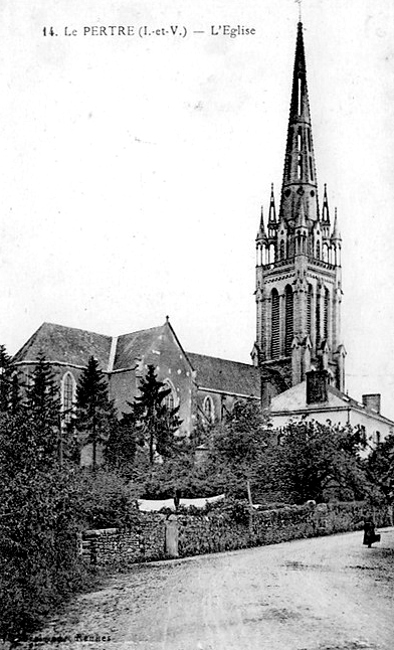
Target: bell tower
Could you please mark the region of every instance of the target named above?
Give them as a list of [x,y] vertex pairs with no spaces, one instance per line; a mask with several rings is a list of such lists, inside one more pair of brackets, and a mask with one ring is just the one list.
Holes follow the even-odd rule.
[[280,207],[277,215],[274,188],[272,184],[266,228],[262,209],[256,241],[256,340],[252,353],[253,363],[262,370],[263,402],[268,405],[270,397],[304,380],[308,370],[322,368],[328,371],[331,383],[344,392],[344,362],[346,353],[341,341],[341,238],[338,228],[336,208],[333,223],[331,219],[326,184],[324,188],[322,206],[320,210],[307,81],[302,21],[298,25],[282,187],[280,195]]

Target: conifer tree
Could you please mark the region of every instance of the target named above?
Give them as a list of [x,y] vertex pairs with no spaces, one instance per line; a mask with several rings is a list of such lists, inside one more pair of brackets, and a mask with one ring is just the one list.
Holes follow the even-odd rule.
[[15,368],[12,362],[12,358],[8,354],[4,345],[0,345],[0,413],[13,412],[16,408],[18,400],[18,383]]
[[154,365],[148,365],[147,374],[140,382],[140,395],[136,397],[132,407],[142,436],[149,449],[149,463],[153,464],[155,450],[161,457],[169,457],[174,451],[176,444],[176,440],[174,434],[179,428],[182,422],[178,416],[179,406],[172,408],[168,407],[165,402],[166,398],[170,393],[171,389],[166,389],[164,383],[158,380]]
[[97,467],[97,455],[98,445],[108,440],[111,430],[116,424],[116,417],[113,403],[108,394],[108,385],[104,374],[101,370],[97,361],[94,357],[90,357],[87,367],[84,370],[77,385],[76,402],[76,418],[75,420],[76,428],[80,435],[82,445],[92,444],[92,464],[94,471]]
[[42,458],[49,459],[53,462],[59,447],[60,435],[60,401],[59,388],[49,363],[41,351],[37,358],[37,363],[32,374],[30,383],[26,388],[26,395],[24,405],[24,409],[26,416],[31,422],[36,433],[35,440],[37,452]]
[[129,475],[134,463],[137,448],[137,444],[141,446],[140,433],[138,430],[138,425],[133,411],[128,413],[124,413],[117,426],[112,428],[110,434],[105,450],[105,455],[106,461],[110,467],[115,468],[120,471],[126,476]]

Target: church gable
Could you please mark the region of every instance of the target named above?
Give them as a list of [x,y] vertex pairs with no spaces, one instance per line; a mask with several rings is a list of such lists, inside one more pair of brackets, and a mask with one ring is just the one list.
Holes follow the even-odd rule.
[[109,374],[110,390],[119,413],[129,411],[129,405],[139,393],[140,380],[145,374],[149,365],[153,365],[156,369],[158,379],[166,384],[171,391],[169,398],[172,406],[179,406],[179,416],[182,421],[181,431],[190,432],[193,425],[193,405],[194,395],[193,368],[176,335],[168,320],[164,325],[120,336],[117,340],[116,350],[113,368]]
[[116,350],[113,368],[113,371],[135,367],[136,359],[141,359],[148,353],[152,354],[155,347],[155,342],[159,341],[163,334],[163,327],[155,327],[119,336],[117,340]]

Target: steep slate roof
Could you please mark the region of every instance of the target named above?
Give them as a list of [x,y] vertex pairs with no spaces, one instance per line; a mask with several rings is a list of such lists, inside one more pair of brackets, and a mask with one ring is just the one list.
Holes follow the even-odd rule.
[[114,363],[113,370],[117,370],[121,369],[134,367],[136,362],[136,358],[143,356],[156,338],[163,332],[163,326],[146,329],[119,336],[118,338]]
[[[83,330],[45,322],[14,356],[14,362],[34,361],[42,350],[48,361],[65,363],[78,366],[86,366],[92,354],[98,361],[104,371],[108,368],[111,350],[112,337]],[[185,352],[186,357],[197,372],[197,386],[224,392],[260,398],[260,376],[258,370],[252,365],[203,355]],[[116,352],[112,370],[117,370],[134,367],[137,359],[147,353],[160,335],[162,335],[167,324],[119,336],[116,342]],[[168,324],[179,345],[180,344],[171,326]]]
[[35,360],[40,351],[44,351],[47,361],[62,362],[79,366],[86,366],[90,356],[94,356],[105,371],[107,367],[111,346],[111,337],[83,330],[50,323],[44,323],[14,356],[14,361],[18,362]]
[[258,370],[254,366],[247,364],[193,353],[187,352],[188,357],[193,367],[197,372],[197,383],[199,387],[217,390],[224,392],[260,398],[260,375]]

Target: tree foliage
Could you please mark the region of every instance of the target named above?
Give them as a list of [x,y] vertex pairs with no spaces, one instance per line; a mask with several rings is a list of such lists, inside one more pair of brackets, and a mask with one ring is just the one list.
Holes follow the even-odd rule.
[[90,357],[88,363],[81,376],[77,386],[76,399],[76,410],[75,425],[80,437],[81,446],[91,444],[92,446],[92,463],[93,469],[97,469],[97,454],[99,445],[108,441],[112,429],[116,424],[116,417],[113,403],[108,394],[108,384],[105,376],[99,366],[98,362],[94,357]]
[[71,475],[69,470],[59,466],[57,452],[57,433],[59,425],[59,403],[55,384],[45,359],[41,356],[32,375],[31,385],[27,389],[26,397],[16,408],[7,408],[0,413],[0,492],[2,496],[0,503],[0,599],[1,605],[0,636],[8,639],[25,634],[36,626],[48,612],[79,584],[82,569],[78,561],[76,540],[77,522],[77,511],[70,486]]
[[146,376],[141,379],[139,389],[140,393],[131,405],[134,421],[137,425],[139,440],[148,447],[149,461],[152,465],[155,460],[155,453],[164,458],[170,458],[176,449],[177,441],[175,434],[182,423],[178,416],[179,407],[168,407],[165,400],[171,393],[171,388],[165,388],[165,384],[158,379],[154,365],[148,365]]
[[281,430],[280,444],[269,448],[265,457],[265,461],[261,469],[261,475],[265,483],[265,490],[279,493],[287,502],[299,504],[311,499],[318,501],[323,501],[331,496],[342,500],[362,498],[366,493],[368,486],[359,455],[362,443],[358,431],[354,431],[349,427],[342,427],[305,420],[300,422],[292,422]]
[[8,354],[4,345],[0,345],[0,413],[13,412],[16,410],[19,400],[19,390],[17,374],[11,357]]
[[216,492],[225,492],[230,495],[240,498],[248,498],[248,491],[250,484],[254,482],[271,437],[271,430],[268,419],[263,415],[258,404],[251,401],[240,401],[235,403],[233,410],[224,421],[210,428],[208,444],[209,450],[209,456],[206,463],[200,468],[199,474],[205,471],[207,483],[211,482],[215,487]]
[[394,499],[394,435],[389,435],[384,441],[375,447],[369,455],[365,463],[365,468],[369,479],[384,496],[386,500],[392,503]]

